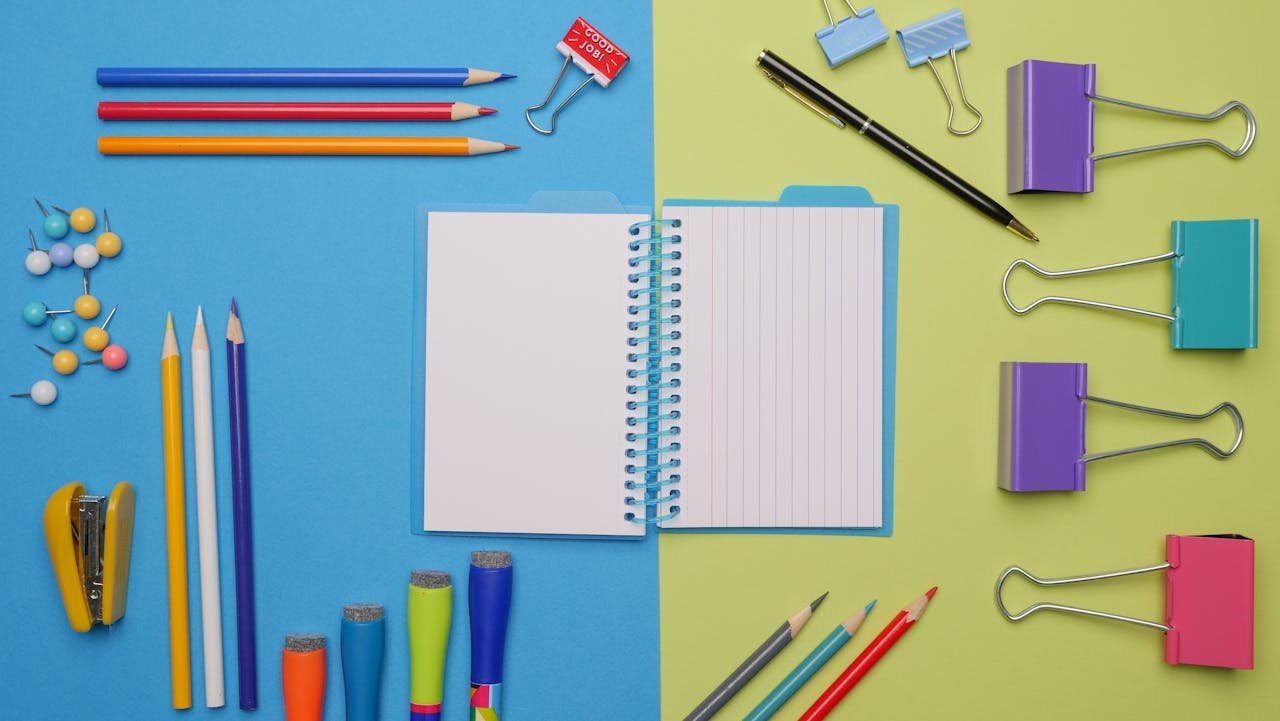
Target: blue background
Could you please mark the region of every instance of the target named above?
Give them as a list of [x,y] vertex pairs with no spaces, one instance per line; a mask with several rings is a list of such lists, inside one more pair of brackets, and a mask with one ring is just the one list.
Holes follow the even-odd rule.
[[[413,214],[419,203],[524,201],[536,190],[608,190],[626,204],[651,206],[653,182],[651,16],[649,2],[373,2],[330,4],[291,2],[6,3],[0,11],[0,98],[7,113],[1,128],[0,216],[11,254],[0,268],[0,306],[12,314],[0,334],[0,391],[24,391],[38,378],[55,379],[61,395],[51,408],[4,397],[0,413],[6,516],[0,527],[0,602],[7,611],[0,667],[0,715],[13,718],[170,717],[163,484],[158,363],[165,313],[173,310],[183,352],[193,704],[187,718],[242,718],[238,703],[223,329],[230,296],[240,303],[248,344],[258,624],[259,718],[281,718],[279,650],[286,632],[324,632],[330,640],[326,718],[342,718],[343,693],[336,635],[344,602],[380,602],[387,606],[387,646],[381,693],[384,718],[406,714],[408,678],[404,609],[409,570],[435,567],[455,574],[456,593],[444,717],[465,719],[469,649],[465,607],[465,573],[471,549],[509,548],[516,559],[516,594],[507,649],[505,704],[509,719],[648,718],[658,715],[657,544],[653,535],[640,542],[424,537],[409,532],[409,411]],[[17,315],[30,299],[65,308],[79,292],[75,267],[33,278],[22,266],[26,227],[40,228],[31,195],[63,206],[107,207],[126,250],[94,271],[93,290],[107,308],[121,305],[109,331],[132,355],[121,373],[89,365],[70,377],[56,376],[32,342],[51,343],[47,327],[31,329]],[[101,494],[123,479],[136,484],[138,504],[126,618],[111,629],[71,632],[52,577],[40,523],[44,502],[55,489],[75,478]],[[521,151],[474,158],[102,158],[94,147],[100,134],[300,134],[465,135],[520,144]],[[204,709],[188,348],[195,308],[202,303],[212,334],[227,707]],[[513,81],[460,89],[101,89],[94,82],[95,67],[104,66],[470,66],[519,74]],[[499,108],[497,116],[447,124],[102,123],[93,106],[104,99],[460,100]],[[579,13],[598,26],[634,58],[610,89],[588,88],[565,113],[555,137],[539,137],[525,125],[521,110],[541,99],[562,62],[553,47]],[[571,69],[559,97],[583,77]]]

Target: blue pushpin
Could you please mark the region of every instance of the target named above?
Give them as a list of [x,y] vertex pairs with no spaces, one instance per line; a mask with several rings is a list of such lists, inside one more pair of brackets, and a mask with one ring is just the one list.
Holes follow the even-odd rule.
[[[1247,219],[1186,221],[1174,220],[1171,227],[1172,248],[1169,252],[1141,258],[1085,268],[1060,271],[1045,270],[1024,259],[1015,260],[1006,271],[1002,286],[1005,300],[1012,311],[1021,316],[1044,303],[1062,303],[1124,312],[1169,322],[1173,349],[1250,349],[1258,346],[1258,218]],[[1044,296],[1020,308],[1010,298],[1008,287],[1010,274],[1021,265],[1037,275],[1049,279],[1076,276],[1158,262],[1171,262],[1173,295],[1170,313],[1068,296]]]
[[69,317],[57,317],[53,321],[50,327],[50,333],[54,340],[61,343],[68,343],[76,337],[77,333],[77,329],[75,324]]
[[46,322],[48,316],[70,313],[70,310],[49,310],[45,303],[37,301],[32,301],[25,305],[22,313],[24,322],[33,327],[38,327],[42,325]]
[[67,218],[59,214],[49,212],[41,202],[37,198],[33,198],[37,206],[44,217],[43,224],[44,233],[50,238],[56,240],[63,238],[68,234],[70,227]]
[[60,241],[51,245],[48,251],[50,262],[57,267],[68,267],[74,261],[74,251],[69,243]]
[[844,0],[852,15],[836,21],[826,0],[822,0],[830,24],[814,33],[832,69],[859,55],[887,42],[889,34],[873,8],[869,6],[864,11],[858,11],[849,0]]

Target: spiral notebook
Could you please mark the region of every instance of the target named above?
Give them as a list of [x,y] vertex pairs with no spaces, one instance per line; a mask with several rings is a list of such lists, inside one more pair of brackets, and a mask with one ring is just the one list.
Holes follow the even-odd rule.
[[539,193],[525,206],[425,206],[419,214],[417,238],[411,481],[413,531],[639,538],[651,528],[694,530],[764,529],[887,535],[891,532],[898,208],[877,203],[861,188],[791,187],[776,202],[667,200],[657,218],[644,209],[624,207],[608,193]]

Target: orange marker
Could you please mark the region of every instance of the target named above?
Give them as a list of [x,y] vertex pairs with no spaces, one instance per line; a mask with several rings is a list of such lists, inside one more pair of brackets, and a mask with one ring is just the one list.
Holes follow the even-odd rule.
[[286,636],[282,657],[282,686],[286,721],[322,721],[325,686],[326,650],[326,637],[318,634],[294,634]]
[[936,585],[924,595],[907,605],[814,702],[798,721],[819,721],[825,718],[867,673],[898,641],[921,616],[937,590]]
[[304,155],[467,156],[495,153],[516,149],[520,146],[464,137],[391,137],[305,136],[142,136],[133,137],[105,136],[98,139],[98,148],[101,155]]

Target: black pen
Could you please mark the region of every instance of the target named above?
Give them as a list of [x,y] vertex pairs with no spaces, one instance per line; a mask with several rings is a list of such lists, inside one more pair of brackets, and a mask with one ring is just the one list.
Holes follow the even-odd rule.
[[757,62],[769,79],[808,107],[840,127],[852,127],[889,151],[955,195],[1006,227],[1010,231],[1025,239],[1038,242],[1038,237],[1000,204],[827,89],[767,49],[758,55]]

